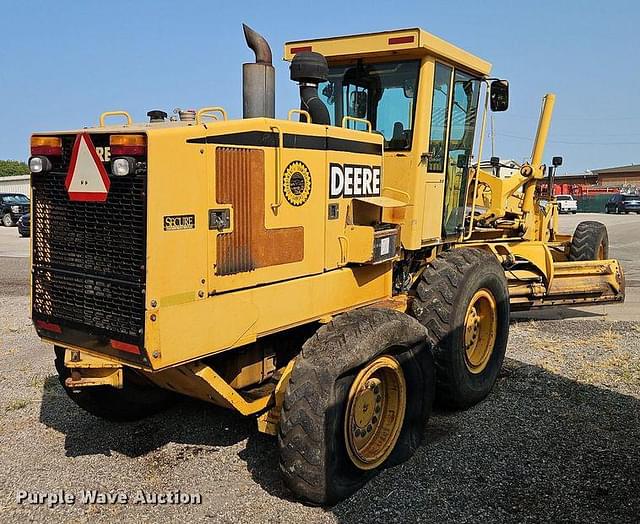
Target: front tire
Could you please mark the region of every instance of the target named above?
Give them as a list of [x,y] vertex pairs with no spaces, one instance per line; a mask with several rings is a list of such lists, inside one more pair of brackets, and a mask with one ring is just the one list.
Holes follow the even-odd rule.
[[296,361],[285,395],[279,428],[280,469],[285,483],[296,496],[316,505],[334,504],[357,490],[380,470],[408,459],[416,450],[422,438],[424,426],[429,416],[434,394],[434,370],[431,354],[425,340],[425,330],[417,321],[398,311],[373,308],[366,308],[342,314],[323,327],[305,343]]
[[504,271],[495,256],[482,250],[473,248],[463,248],[447,251],[439,256],[424,269],[416,288],[416,295],[411,305],[411,314],[427,328],[434,349],[437,383],[436,399],[444,405],[457,409],[470,407],[484,399],[493,388],[504,359],[508,337],[510,307],[507,283]]
[[594,221],[584,221],[579,223],[574,232],[571,242],[568,257],[569,261],[579,261],[604,260],[609,258],[609,244],[606,226],[600,222]]
[[124,386],[121,390],[110,386],[88,386],[75,391],[65,385],[65,381],[70,375],[70,370],[64,364],[65,348],[55,347],[55,365],[61,385],[71,400],[85,411],[99,418],[114,422],[125,422],[138,420],[152,415],[169,407],[175,397],[172,393],[147,382],[133,371],[127,368],[124,369]]

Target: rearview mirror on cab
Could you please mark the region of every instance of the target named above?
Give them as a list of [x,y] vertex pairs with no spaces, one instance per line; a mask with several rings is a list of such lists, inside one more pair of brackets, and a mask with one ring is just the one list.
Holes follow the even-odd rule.
[[490,107],[493,112],[500,112],[508,110],[509,100],[509,84],[507,80],[495,80],[491,82],[490,89]]

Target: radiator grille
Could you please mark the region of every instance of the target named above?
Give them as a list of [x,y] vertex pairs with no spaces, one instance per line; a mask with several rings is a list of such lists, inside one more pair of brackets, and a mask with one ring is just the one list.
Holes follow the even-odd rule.
[[[45,318],[63,325],[68,324],[92,334],[124,335],[141,339],[144,316],[144,304],[146,224],[145,196],[146,173],[123,177],[112,177],[107,201],[103,203],[70,201],[64,185],[75,136],[64,136],[63,141],[63,156],[54,165],[54,170],[46,174],[32,177],[33,239],[33,318]],[[90,137],[96,147],[108,146],[108,135],[96,134]],[[106,163],[107,173],[111,167]]]

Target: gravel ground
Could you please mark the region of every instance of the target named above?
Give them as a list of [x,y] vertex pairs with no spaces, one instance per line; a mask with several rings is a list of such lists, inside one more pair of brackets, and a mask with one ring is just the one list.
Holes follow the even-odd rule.
[[[26,259],[1,259],[0,364],[0,509],[1,522],[47,521],[106,522],[124,519],[143,522],[209,520],[217,522],[313,522],[428,521],[439,522],[524,521],[639,522],[640,502],[640,322],[613,322],[602,320],[520,321],[512,325],[507,361],[492,395],[478,406],[464,412],[436,412],[425,430],[425,443],[410,461],[384,472],[349,499],[330,509],[312,508],[293,501],[278,477],[276,441],[257,432],[254,421],[187,399],[165,413],[137,423],[119,425],[101,421],[80,411],[64,394],[54,375],[51,350],[37,339],[27,317]],[[174,491],[202,494],[201,505],[76,504],[54,506],[17,505],[17,491],[54,492],[63,489],[79,498],[83,489],[136,494],[139,489],[155,493]]]

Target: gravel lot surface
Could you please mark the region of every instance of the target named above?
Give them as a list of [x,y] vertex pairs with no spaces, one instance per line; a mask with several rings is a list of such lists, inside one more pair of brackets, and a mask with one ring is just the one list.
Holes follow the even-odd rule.
[[[28,318],[27,258],[0,258],[0,472],[0,522],[48,521],[107,522],[124,519],[143,522],[209,520],[213,522],[410,522],[414,521],[447,522],[524,521],[639,522],[640,506],[640,322],[607,320],[606,316],[584,314],[586,318],[549,321],[520,319],[512,323],[507,361],[493,393],[483,403],[465,412],[435,412],[425,431],[425,443],[407,463],[385,471],[348,500],[328,509],[308,507],[293,501],[278,476],[276,441],[257,432],[254,421],[187,399],[161,414],[140,422],[120,425],[101,421],[80,411],[65,395],[55,377],[51,349],[37,339]],[[83,489],[136,495],[137,491],[200,493],[201,505],[84,504],[79,500]],[[76,503],[52,507],[16,504],[17,490],[48,493],[63,490],[76,496]]]

